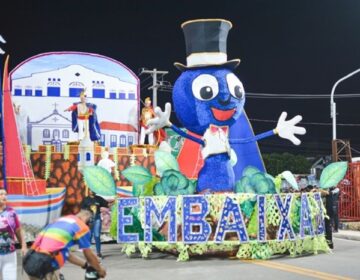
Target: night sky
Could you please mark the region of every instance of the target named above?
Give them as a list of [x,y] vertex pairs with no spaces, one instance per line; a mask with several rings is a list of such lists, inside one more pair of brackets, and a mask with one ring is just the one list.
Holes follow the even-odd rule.
[[[279,140],[275,137],[261,142],[260,146],[263,152],[283,152],[287,151],[316,156],[330,154],[332,133],[330,114],[330,93],[333,85],[337,80],[360,67],[360,0],[345,0],[257,1],[253,0],[245,1],[170,1],[137,1],[133,0],[125,1],[50,1],[13,1],[7,0],[0,3],[0,32],[6,40],[8,44],[0,46],[11,55],[10,67],[11,69],[24,60],[39,53],[54,51],[81,51],[101,54],[115,59],[125,64],[136,73],[142,67],[170,71],[165,79],[173,84],[180,73],[172,66],[175,61],[186,63],[186,58],[184,38],[180,25],[187,20],[201,18],[223,18],[231,21],[234,25],[228,36],[228,59],[240,58],[242,62],[235,72],[243,83],[246,91],[250,93],[297,94],[327,94],[329,98],[323,99],[268,99],[248,98],[245,108],[250,119],[255,119],[252,123],[256,133],[274,128],[281,111],[286,110],[290,116],[301,114],[308,134],[300,138],[304,141],[301,146],[295,147],[288,141]],[[338,138],[351,140],[354,156],[360,156],[360,130],[360,97],[349,99],[337,99],[338,124],[355,124],[351,126],[338,125]],[[340,84],[336,91],[336,95],[353,93],[360,93],[360,73],[352,78]],[[151,92],[146,89],[151,80],[141,75],[141,97],[151,96]],[[159,92],[159,104],[162,108],[164,103],[171,100],[171,92]],[[174,113],[172,119],[176,124],[176,118]]]

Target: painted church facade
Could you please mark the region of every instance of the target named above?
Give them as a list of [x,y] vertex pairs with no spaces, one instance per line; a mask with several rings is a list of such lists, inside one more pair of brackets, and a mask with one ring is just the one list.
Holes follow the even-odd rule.
[[[26,116],[26,125],[17,125],[21,135],[26,135],[22,141],[31,146],[33,150],[38,150],[38,145],[53,144],[59,147],[70,141],[77,141],[77,134],[71,131],[71,113],[64,111],[73,104],[80,101],[79,96],[81,91],[86,89],[87,101],[96,105],[96,110],[99,123],[112,123],[111,127],[116,127],[113,131],[107,124],[102,137],[101,144],[111,147],[116,142],[116,146],[124,146],[124,136],[126,145],[138,143],[139,107],[140,102],[139,91],[139,79],[128,69],[122,65],[118,65],[106,58],[89,56],[90,63],[79,64],[63,63],[63,67],[52,66],[52,70],[44,71],[35,67],[25,74],[26,62],[16,68],[12,74],[12,100],[17,106],[21,105],[20,110],[21,116]],[[119,74],[106,72],[102,62],[108,67],[114,65],[123,71],[125,79],[121,79]],[[82,60],[85,55],[81,53],[76,53]],[[116,141],[109,139],[116,134]],[[63,55],[59,54],[57,58],[63,59]]]

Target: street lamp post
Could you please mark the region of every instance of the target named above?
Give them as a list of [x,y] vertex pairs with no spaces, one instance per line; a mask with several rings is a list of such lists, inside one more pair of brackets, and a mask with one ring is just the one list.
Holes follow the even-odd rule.
[[335,90],[338,85],[338,84],[356,74],[359,72],[360,72],[360,68],[356,70],[343,77],[340,79],[333,85],[331,93],[331,97],[330,106],[332,122],[333,134],[333,140],[336,140],[337,136],[336,135],[336,104],[334,101],[334,96]]

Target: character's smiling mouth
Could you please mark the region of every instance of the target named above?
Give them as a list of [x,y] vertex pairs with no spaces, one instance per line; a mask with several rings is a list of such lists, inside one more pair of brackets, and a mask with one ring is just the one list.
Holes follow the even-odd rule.
[[235,108],[228,110],[220,110],[216,108],[212,107],[211,110],[216,120],[220,121],[224,121],[228,120],[235,114],[236,110],[236,108]]

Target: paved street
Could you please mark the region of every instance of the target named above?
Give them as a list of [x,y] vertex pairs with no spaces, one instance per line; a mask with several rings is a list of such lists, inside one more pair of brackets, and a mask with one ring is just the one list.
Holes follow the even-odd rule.
[[[198,280],[206,277],[206,280],[217,279],[254,279],[275,279],[279,280],[286,279],[300,280],[307,279],[360,279],[360,241],[347,240],[335,238],[335,248],[331,254],[326,254],[312,255],[295,258],[284,257],[273,259],[269,261],[244,261],[214,258],[193,258],[188,262],[177,262],[175,257],[166,254],[152,253],[150,259],[142,259],[139,255],[129,258],[121,253],[118,244],[103,244],[103,251],[105,258],[102,264],[107,268],[108,274],[107,279],[137,279],[175,280],[178,279],[185,280],[196,279]],[[72,279],[84,279],[84,272],[80,269],[68,263],[62,270],[67,280]],[[25,277],[21,278],[20,265],[19,267],[19,279],[28,279]]]

